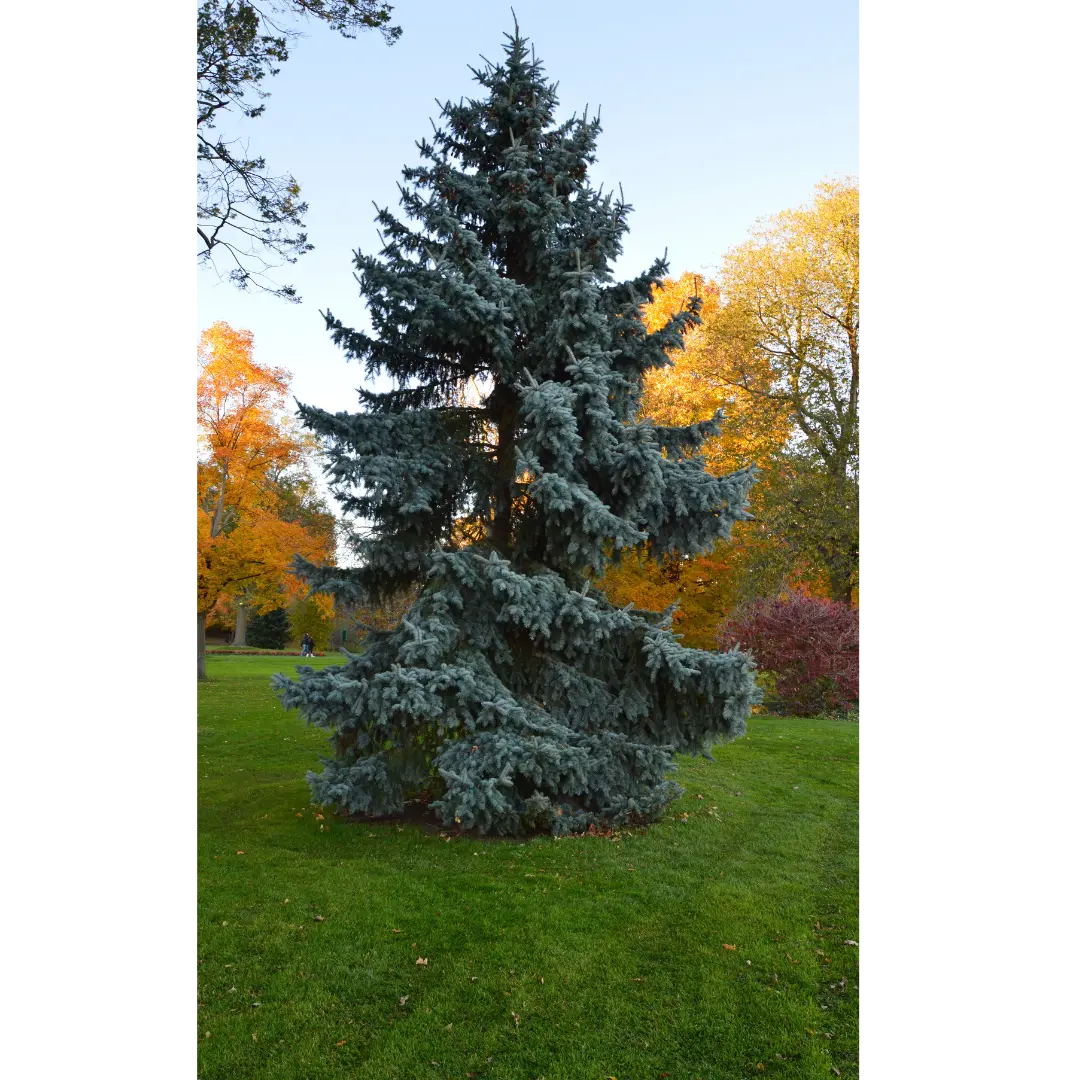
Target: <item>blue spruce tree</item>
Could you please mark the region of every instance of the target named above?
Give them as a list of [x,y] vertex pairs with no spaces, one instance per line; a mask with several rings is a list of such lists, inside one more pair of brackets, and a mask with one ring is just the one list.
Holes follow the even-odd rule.
[[361,412],[333,414],[301,404],[302,421],[330,447],[328,473],[343,510],[369,526],[351,540],[359,565],[354,569],[297,564],[310,586],[347,602],[373,604],[419,582],[421,592],[396,630],[371,633],[343,665],[274,680],[283,704],[329,732],[334,755],[308,777],[314,801],[355,814],[391,814],[410,797],[428,795],[442,822],[497,835],[540,829],[559,834],[657,817],[681,790],[669,779],[675,751],[707,752],[713,743],[741,735],[757,692],[747,656],[683,648],[671,630],[671,615],[614,607],[589,582],[622,553],[646,546],[659,557],[708,551],[744,517],[751,469],[716,479],[696,453],[720,419],[675,429],[636,418],[644,373],[663,364],[697,316],[696,308],[678,315],[660,332],[646,333],[640,309],[668,268],[663,259],[632,281],[612,280],[631,206],[588,184],[600,124],[586,115],[555,124],[556,90],[515,28],[500,64],[473,71],[486,96],[441,107],[444,126],[419,144],[422,165],[404,170],[401,218],[378,212],[383,247],[378,257],[356,253],[358,277],[370,310],[373,334],[351,329],[327,312],[332,339],[370,375],[390,375],[392,390],[360,390]]

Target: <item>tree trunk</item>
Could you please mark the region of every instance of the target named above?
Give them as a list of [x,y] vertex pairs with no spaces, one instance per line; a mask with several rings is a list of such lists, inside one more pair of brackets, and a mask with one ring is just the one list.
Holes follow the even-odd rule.
[[226,485],[228,477],[228,466],[224,465],[222,468],[221,484],[218,496],[217,503],[211,526],[211,538],[216,537],[221,531],[223,523],[224,498]]
[[497,382],[488,402],[488,409],[497,416],[497,443],[495,459],[496,483],[493,519],[490,524],[488,534],[493,545],[500,554],[508,556],[510,552],[513,506],[516,476],[515,440],[517,421],[517,404],[513,392]]
[[197,611],[197,679],[201,681],[206,679],[205,651],[205,631],[206,613],[202,611]]
[[239,601],[237,605],[236,622],[235,627],[234,638],[232,642],[233,646],[246,646],[246,635],[248,611],[248,607],[243,601]]

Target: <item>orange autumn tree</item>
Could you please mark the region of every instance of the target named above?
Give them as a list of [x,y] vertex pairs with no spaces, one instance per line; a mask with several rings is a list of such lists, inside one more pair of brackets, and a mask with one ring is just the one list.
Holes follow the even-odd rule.
[[[641,411],[663,425],[683,425],[708,419],[722,408],[725,418],[719,436],[708,441],[702,451],[709,472],[721,476],[752,463],[759,468],[759,483],[751,489],[750,506],[752,514],[768,488],[771,467],[789,437],[792,425],[786,409],[769,405],[732,385],[729,359],[716,346],[706,329],[717,319],[722,303],[718,284],[691,273],[667,280],[653,290],[653,303],[644,308],[646,328],[653,333],[674,314],[688,307],[693,296],[700,297],[702,325],[690,330],[684,338],[684,349],[672,355],[673,365],[647,373]],[[601,585],[612,602],[657,610],[677,602],[675,626],[690,647],[713,648],[717,623],[752,588],[749,581],[761,560],[761,549],[775,542],[768,530],[757,520],[735,524],[731,543],[721,544],[710,554],[692,559],[677,558],[661,565],[646,554],[609,569]]]
[[333,520],[314,498],[310,472],[313,443],[294,432],[283,408],[291,377],[286,370],[259,365],[252,359],[253,334],[219,321],[202,334],[198,350],[197,599],[198,678],[205,678],[205,628],[208,614],[239,598],[255,612],[275,608],[307,591],[288,569],[295,554],[326,563],[334,558]]

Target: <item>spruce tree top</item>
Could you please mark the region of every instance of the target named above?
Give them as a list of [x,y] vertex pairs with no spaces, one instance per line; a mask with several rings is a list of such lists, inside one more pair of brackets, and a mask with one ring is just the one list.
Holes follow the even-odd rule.
[[444,126],[418,145],[424,164],[404,170],[401,200],[408,223],[383,210],[377,215],[384,246],[379,256],[356,254],[356,266],[375,332],[348,329],[330,312],[326,317],[335,341],[371,375],[389,374],[397,386],[387,393],[359,392],[365,413],[332,415],[302,405],[306,426],[329,437],[338,449],[331,478],[348,491],[342,507],[373,525],[370,534],[355,545],[365,569],[347,576],[364,593],[384,595],[425,575],[434,549],[479,544],[509,559],[515,567],[546,566],[578,585],[589,571],[600,572],[621,550],[648,542],[656,554],[708,550],[741,517],[751,477],[747,470],[719,480],[692,453],[715,428],[713,423],[666,429],[636,418],[645,371],[671,362],[667,355],[696,317],[696,306],[651,335],[644,330],[641,306],[668,268],[662,259],[637,279],[614,284],[611,273],[631,207],[621,198],[593,189],[587,180],[601,126],[583,116],[555,125],[556,92],[517,31],[505,46],[505,62],[473,72],[488,96],[442,107]]
[[637,417],[644,373],[665,363],[697,315],[694,306],[654,333],[646,332],[641,309],[668,268],[664,259],[630,282],[612,279],[631,207],[588,183],[600,123],[586,116],[555,124],[555,90],[515,27],[501,64],[473,71],[486,96],[442,107],[443,127],[418,145],[423,164],[404,170],[403,218],[379,211],[383,247],[378,256],[355,255],[359,281],[371,313],[372,334],[348,328],[330,312],[325,318],[335,341],[371,375],[390,375],[393,390],[360,392],[362,412],[333,414],[301,405],[304,424],[327,440],[330,478],[343,509],[366,525],[353,540],[358,568],[298,566],[314,587],[366,605],[417,583],[421,593],[398,629],[372,633],[343,666],[276,680],[283,702],[332,732],[333,758],[310,780],[315,800],[357,812],[394,811],[408,795],[428,792],[444,821],[504,833],[539,826],[558,833],[657,815],[679,791],[666,777],[674,750],[707,750],[714,741],[740,734],[756,692],[750,662],[741,654],[684,649],[670,631],[670,615],[615,608],[588,583],[624,551],[646,545],[657,555],[705,552],[744,516],[751,470],[711,477],[697,451],[719,422],[664,428]]

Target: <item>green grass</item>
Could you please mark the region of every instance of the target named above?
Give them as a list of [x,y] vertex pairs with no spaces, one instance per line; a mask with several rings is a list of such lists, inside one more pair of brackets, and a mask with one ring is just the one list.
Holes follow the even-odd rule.
[[[287,656],[300,653],[300,644],[288,645],[281,649],[267,649],[256,646],[236,646],[220,643],[207,644],[205,651],[207,655],[219,654],[223,655],[236,654],[241,655],[248,654],[253,655],[278,654]],[[316,650],[321,655],[327,650]]]
[[612,838],[532,839],[524,843],[441,837],[413,825],[319,823],[309,803],[304,775],[323,751],[325,736],[279,707],[267,684],[272,671],[293,669],[282,657],[210,656],[209,681],[199,688],[199,1076],[216,1080],[300,1080],[482,1078],[569,1080],[716,1080],[745,1077],[826,1078],[857,1076],[858,947],[843,944],[857,939],[857,724],[754,717],[747,738],[716,750],[716,763],[685,759],[677,775],[687,792],[658,824]]

